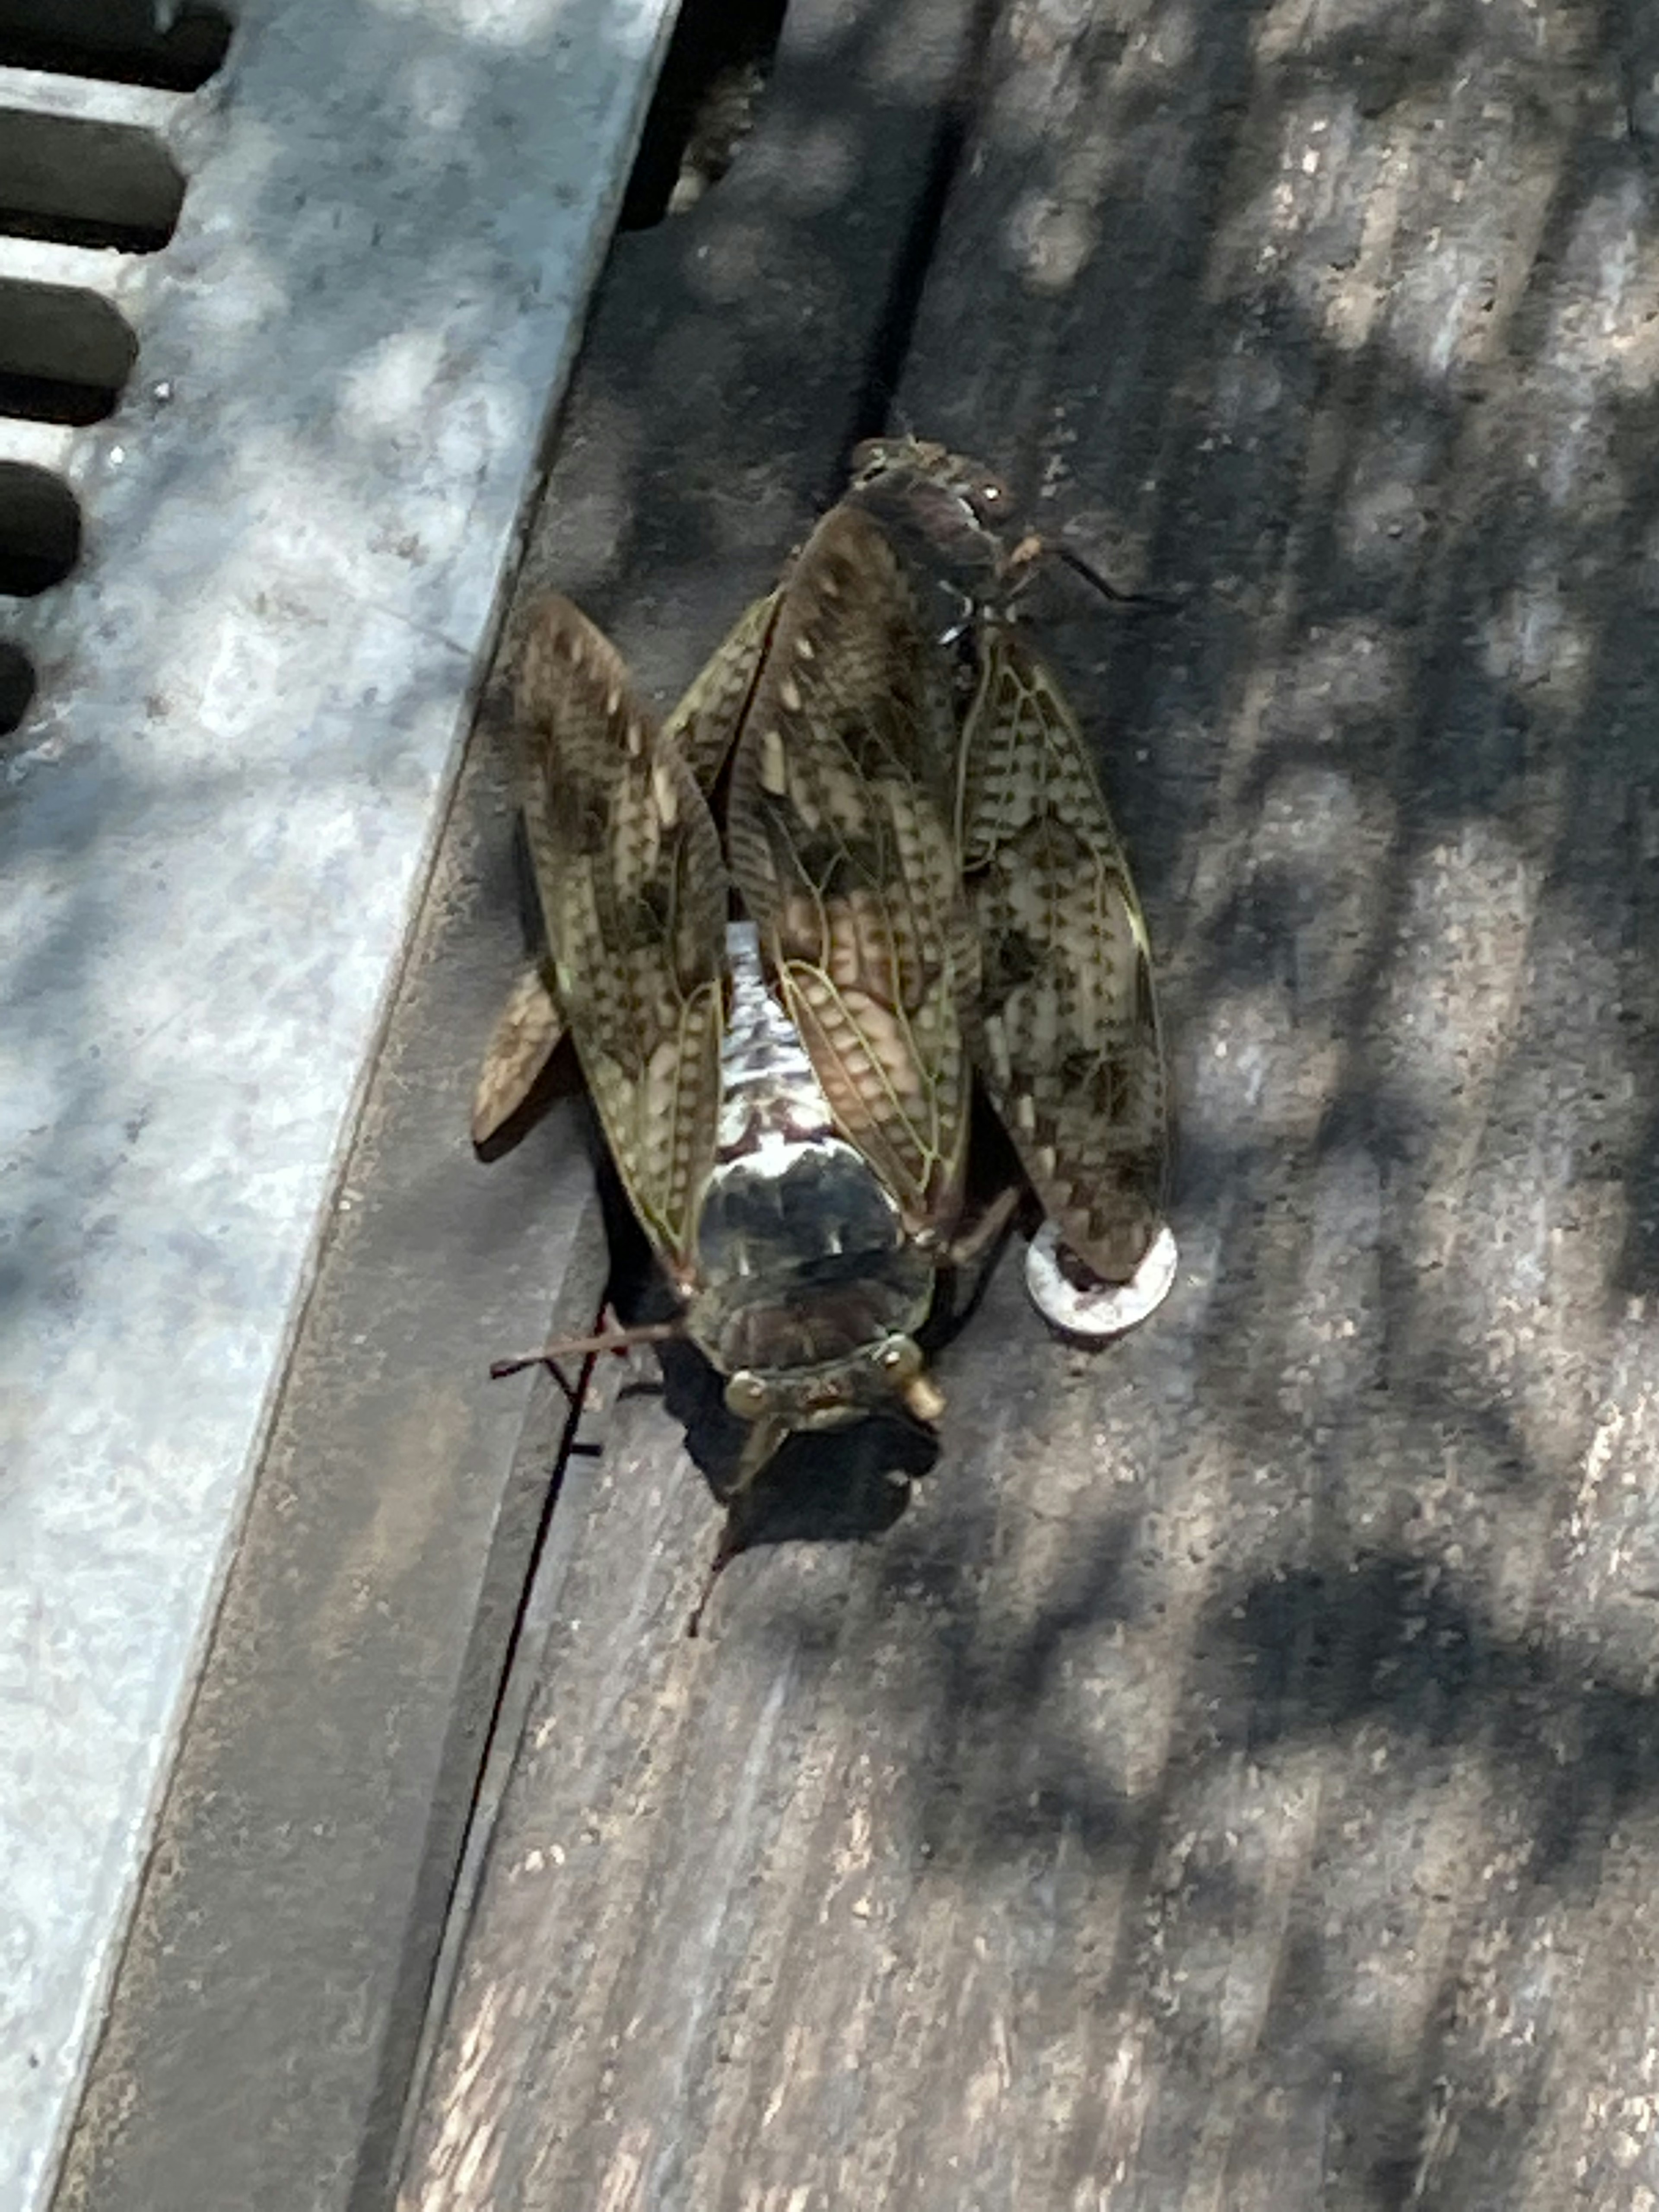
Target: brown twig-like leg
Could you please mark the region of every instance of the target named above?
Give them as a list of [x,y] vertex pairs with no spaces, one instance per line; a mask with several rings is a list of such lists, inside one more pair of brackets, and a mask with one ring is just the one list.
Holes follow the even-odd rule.
[[637,1328],[558,1340],[532,1353],[493,1361],[489,1371],[492,1379],[501,1379],[532,1366],[544,1364],[557,1373],[556,1363],[559,1358],[611,1351],[622,1353],[637,1345],[669,1341],[684,1335],[684,1323],[677,1322],[642,1325]]
[[726,1517],[704,1585],[687,1624],[687,1634],[696,1637],[714,1585],[726,1565],[747,1547],[738,1530],[738,1514],[757,1477],[763,1473],[789,1433],[788,1424],[775,1416],[763,1413],[753,1425],[745,1438],[728,1505]]

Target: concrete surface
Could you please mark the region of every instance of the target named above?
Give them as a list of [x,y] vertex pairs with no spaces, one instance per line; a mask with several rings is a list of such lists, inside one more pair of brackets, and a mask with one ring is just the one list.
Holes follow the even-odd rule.
[[[12,131],[17,201],[39,231],[59,188],[72,241],[0,240],[0,276],[88,285],[120,308],[142,348],[122,406],[96,428],[0,422],[0,458],[59,474],[82,511],[82,554],[70,581],[5,611],[5,640],[34,663],[39,688],[0,769],[0,1133],[5,1239],[0,1282],[0,2205],[23,2212],[43,2203],[118,1950],[157,1804],[313,1264],[319,1224],[453,778],[477,664],[551,399],[567,371],[668,25],[666,0],[478,0],[465,8],[360,0],[321,10],[248,0],[225,70],[193,95],[6,72],[0,110],[27,105],[33,120]],[[86,242],[137,158],[146,179],[184,178],[183,212],[163,251],[120,255]],[[55,173],[46,133],[87,123],[94,157]]]

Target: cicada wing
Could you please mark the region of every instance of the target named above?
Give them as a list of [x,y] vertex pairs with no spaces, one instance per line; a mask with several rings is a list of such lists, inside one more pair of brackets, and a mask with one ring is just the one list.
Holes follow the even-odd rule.
[[566,1031],[550,963],[539,962],[527,965],[513,985],[489,1039],[475,1093],[471,1135],[475,1147],[483,1148],[524,1103]]
[[1156,1234],[1165,1200],[1170,1147],[1170,1097],[1144,921],[1132,878],[1073,713],[1051,672],[1009,627],[988,623],[980,629],[981,684],[964,721],[959,760],[957,836],[982,963],[977,1047],[982,1078],[1044,1207],[1066,1243],[1096,1273],[1111,1282],[1128,1279]]
[[556,597],[545,606],[526,642],[518,693],[526,836],[549,934],[558,999],[620,1173],[643,1225],[683,1282],[690,1267],[697,1205],[714,1156],[719,1101],[726,882],[715,824],[685,758],[654,726],[613,646],[571,604]]
[[[487,1047],[475,1094],[471,1130],[474,1146],[483,1147],[524,1103],[566,1031],[550,960],[527,966],[512,986]],[[663,741],[682,751],[705,798],[712,798],[754,684],[776,594],[751,605],[688,689],[663,731]]]
[[712,798],[752,694],[779,595],[775,592],[749,606],[690,686],[665,725],[664,738],[681,750],[705,797]]
[[949,775],[956,737],[949,666],[927,635],[903,564],[876,522],[843,504],[823,520],[787,579],[733,761],[726,827],[732,871],[758,932],[768,970],[803,1039],[840,1130],[872,1164],[913,1233],[950,1223],[960,1201],[972,1074],[959,1009],[973,997],[976,958],[951,838]]

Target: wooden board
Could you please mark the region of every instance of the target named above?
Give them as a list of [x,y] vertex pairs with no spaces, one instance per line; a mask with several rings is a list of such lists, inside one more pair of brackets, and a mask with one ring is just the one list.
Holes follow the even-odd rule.
[[1029,0],[1002,10],[987,91],[934,253],[901,398],[919,427],[987,452],[1116,576],[1185,595],[1179,617],[1109,622],[1087,604],[1046,633],[1096,733],[1160,949],[1184,1115],[1178,1293],[1140,1335],[1100,1357],[1048,1340],[1006,1264],[945,1364],[945,1449],[898,1525],[865,1545],[778,1545],[733,1565],[699,1644],[681,1636],[714,1519],[656,1399],[623,1392],[585,1495],[568,1495],[540,1597],[553,1624],[529,1724],[476,1904],[404,2179],[404,2211],[1051,2206],[1129,2212],[1650,2208],[1659,2196],[1659,1569],[1655,1079],[1659,642],[1659,188],[1638,13],[1503,0],[1480,8]]

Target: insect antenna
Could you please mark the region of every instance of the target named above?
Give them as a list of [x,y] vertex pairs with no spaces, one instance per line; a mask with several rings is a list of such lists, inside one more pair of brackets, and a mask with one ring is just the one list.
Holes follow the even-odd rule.
[[1039,562],[1049,557],[1068,568],[1109,604],[1130,611],[1173,611],[1179,609],[1180,599],[1166,595],[1127,591],[1116,586],[1073,547],[1060,540],[1051,540],[1032,534],[1024,538],[1007,557],[1005,573],[1012,579],[1010,598],[1017,597],[1034,578]]
[[1082,556],[1062,542],[1048,547],[1055,557],[1083,579],[1109,602],[1127,608],[1170,611],[1179,603],[1168,596],[1126,591],[1116,586]]

